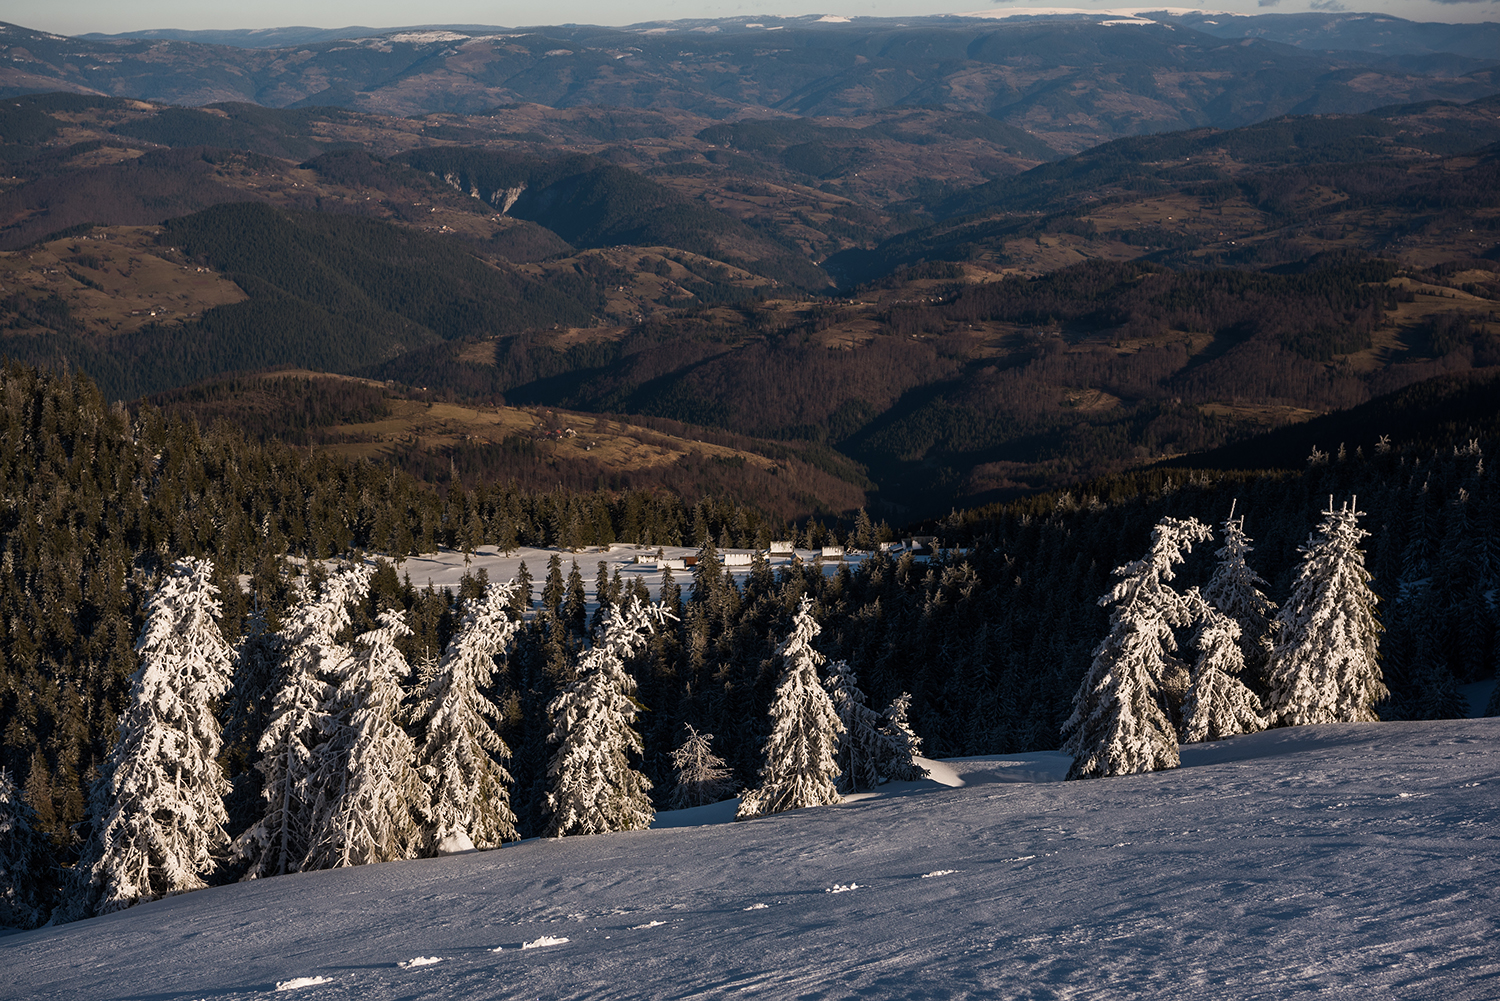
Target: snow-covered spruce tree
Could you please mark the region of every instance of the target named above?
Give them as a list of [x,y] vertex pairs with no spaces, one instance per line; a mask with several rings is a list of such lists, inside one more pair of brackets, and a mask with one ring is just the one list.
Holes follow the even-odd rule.
[[903,692],[887,707],[881,718],[880,735],[882,743],[878,768],[884,778],[893,781],[915,781],[928,776],[927,770],[916,764],[915,759],[921,751],[921,738],[915,734],[908,722],[911,694]]
[[230,688],[234,655],[219,631],[220,604],[209,561],[188,558],[173,564],[150,602],[137,648],[142,664],[133,677],[130,700],[118,723],[118,736],[98,780],[97,800],[102,812],[95,816],[93,841],[85,857],[88,872],[99,891],[98,911],[105,914],[164,896],[205,887],[203,876],[215,867],[214,852],[228,842],[222,798],[230,787],[217,760],[221,747],[221,730],[211,708]]
[[835,804],[841,801],[835,782],[840,772],[835,756],[838,738],[844,729],[831,699],[819,681],[817,667],[826,659],[810,646],[820,629],[813,617],[811,599],[803,595],[789,635],[777,651],[786,665],[771,708],[772,730],[763,750],[765,762],[760,771],[760,786],[744,794],[735,819],[745,819],[800,808]]
[[1378,660],[1380,625],[1375,615],[1376,596],[1370,589],[1359,543],[1370,534],[1358,526],[1359,512],[1349,503],[1334,511],[1332,498],[1318,531],[1301,550],[1304,555],[1291,596],[1278,614],[1277,641],[1268,666],[1270,717],[1281,726],[1377,720],[1373,705],[1388,694]]
[[417,756],[419,771],[428,789],[429,851],[438,854],[495,847],[517,837],[510,801],[511,776],[505,766],[511,751],[491,725],[501,713],[484,691],[491,685],[497,657],[503,654],[520,624],[508,616],[517,584],[490,585],[483,594],[465,602],[463,621],[438,664],[437,673],[423,691],[416,714],[427,734]]
[[1233,504],[1230,515],[1223,523],[1224,544],[1216,553],[1219,561],[1209,581],[1202,589],[1202,597],[1216,609],[1229,617],[1239,628],[1239,644],[1244,664],[1259,678],[1272,647],[1273,617],[1277,606],[1262,590],[1269,585],[1248,565],[1246,557],[1253,549],[1244,530],[1244,516],[1235,517]]
[[283,632],[288,650],[285,681],[272,702],[270,719],[258,745],[265,812],[261,819],[235,841],[235,852],[250,863],[245,880],[297,872],[308,852],[312,821],[309,777],[313,769],[315,748],[321,737],[323,708],[332,691],[325,678],[348,658],[350,651],[336,639],[350,623],[349,604],[363,598],[369,589],[370,569],[348,565],[329,577],[316,597],[304,589],[300,605],[285,623]]
[[0,927],[34,929],[46,921],[52,909],[59,875],[56,861],[44,835],[37,828],[37,815],[26,802],[7,770],[0,768]]
[[734,789],[732,772],[721,758],[712,752],[713,734],[700,733],[690,724],[684,724],[689,736],[682,745],[671,753],[671,759],[676,775],[676,784],[669,803],[669,809],[676,810],[690,808],[719,802],[731,795]]
[[[1191,743],[1221,739],[1239,734],[1256,732],[1265,728],[1266,722],[1259,698],[1237,677],[1244,670],[1240,626],[1226,614],[1199,599],[1197,613],[1199,624],[1193,642],[1197,652],[1190,683],[1182,708],[1183,721],[1182,742]],[[1188,592],[1190,598],[1198,598],[1196,590]]]
[[883,779],[879,766],[882,756],[884,741],[880,732],[880,716],[866,706],[866,697],[857,685],[857,677],[847,661],[841,660],[829,665],[825,686],[829,691],[843,730],[838,740],[835,762],[841,770],[837,782],[840,793],[873,790]]
[[1107,635],[1095,650],[1094,658],[1075,695],[1073,712],[1062,728],[1062,750],[1074,759],[1067,778],[1074,779],[1110,776],[1176,767],[1179,763],[1177,734],[1159,692],[1163,676],[1178,669],[1174,629],[1192,622],[1195,602],[1169,586],[1175,570],[1194,543],[1212,538],[1210,530],[1196,519],[1165,518],[1155,525],[1149,555],[1113,571],[1123,579],[1098,602],[1102,605],[1116,603]]
[[630,757],[644,753],[643,741],[633,727],[638,706],[634,698],[636,683],[624,670],[625,660],[645,649],[656,624],[667,618],[660,606],[645,606],[634,600],[626,608],[610,607],[600,639],[579,658],[576,680],[548,706],[554,729],[549,741],[558,744],[547,768],[551,786],[546,799],[549,815],[547,834],[553,837],[646,829],[655,815],[649,795],[653,783],[630,763]]
[[414,857],[422,839],[421,819],[427,811],[427,790],[413,764],[417,749],[401,724],[403,691],[400,682],[410,669],[395,641],[412,633],[401,611],[381,611],[376,628],[355,638],[355,653],[341,665],[337,687],[324,709],[322,725],[327,739],[316,748],[309,786],[313,793],[309,851],[302,865],[303,871],[380,862]]

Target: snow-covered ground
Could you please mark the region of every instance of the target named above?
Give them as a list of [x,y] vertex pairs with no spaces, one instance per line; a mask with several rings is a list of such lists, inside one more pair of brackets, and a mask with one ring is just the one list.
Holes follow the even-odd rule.
[[[617,544],[607,547],[590,547],[574,552],[524,547],[505,554],[493,546],[480,547],[472,555],[468,566],[461,553],[445,550],[438,553],[407,557],[397,568],[398,575],[409,575],[414,586],[421,588],[430,583],[436,588],[457,590],[464,574],[484,569],[490,581],[500,583],[515,578],[523,561],[533,578],[533,600],[538,600],[547,575],[549,560],[555,555],[561,556],[564,577],[568,574],[574,561],[578,563],[590,605],[595,601],[597,566],[600,561],[608,564],[611,574],[618,568],[626,584],[638,579],[645,582],[654,600],[659,598],[664,574],[656,568],[655,558],[659,549],[667,559],[680,560],[699,553],[697,547],[656,547]],[[691,587],[693,570],[688,568],[671,570],[674,582],[687,593]],[[792,555],[774,555],[768,559],[774,570],[791,563]],[[795,555],[804,562],[813,563],[819,554],[813,550],[798,550]],[[740,580],[750,573],[749,565],[725,567]],[[823,573],[831,575],[837,573],[840,561],[830,560],[822,564]],[[846,561],[851,569],[856,568],[863,555],[851,554]],[[720,553],[748,556],[753,550],[727,549]],[[636,563],[637,557],[646,562]]]
[[702,998],[741,995],[775,998],[1262,998],[1266,997],[1490,999],[1500,992],[1500,719],[1308,726],[1184,748],[1182,769],[1075,783],[1059,782],[1068,759],[1051,753],[938,762],[931,781],[901,785],[845,805],[728,824],[723,806],[660,816],[660,829],[628,834],[524,842],[491,852],[298,875],[202,891],[77,924],[0,938],[0,997],[34,999],[237,999],[283,993],[288,998]]

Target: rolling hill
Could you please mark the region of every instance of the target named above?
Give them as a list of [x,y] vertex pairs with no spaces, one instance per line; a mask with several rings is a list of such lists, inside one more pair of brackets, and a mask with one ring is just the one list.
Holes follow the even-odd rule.
[[841,993],[938,998],[1098,996],[1187,999],[1302,993],[1488,998],[1500,967],[1486,945],[1500,916],[1491,887],[1497,878],[1494,719],[1306,726],[1188,747],[1178,770],[1072,783],[1053,782],[1068,759],[1054,753],[933,762],[933,778],[845,804],[724,825],[722,806],[658,815],[659,830],[524,842],[490,852],[294,875],[198,891],[77,924],[0,937],[9,975],[0,990],[4,998],[301,996],[383,998],[700,998],[741,991],[775,999]]

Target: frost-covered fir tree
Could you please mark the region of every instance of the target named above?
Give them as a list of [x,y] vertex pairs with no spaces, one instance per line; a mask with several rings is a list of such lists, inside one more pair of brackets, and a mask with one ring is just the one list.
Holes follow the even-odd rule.
[[673,810],[685,809],[719,802],[731,795],[734,789],[733,774],[722,759],[712,752],[713,734],[700,733],[690,724],[683,724],[688,732],[688,739],[670,755],[676,778],[676,784],[668,807]]
[[829,691],[843,730],[839,738],[835,760],[840,770],[837,784],[841,793],[868,791],[878,785],[884,778],[879,767],[885,748],[880,728],[881,718],[866,705],[866,697],[858,687],[856,674],[846,661],[840,660],[829,665],[825,686]]
[[0,927],[31,929],[38,927],[47,920],[52,908],[59,876],[55,860],[45,837],[37,827],[37,817],[6,769],[0,769]]
[[1239,628],[1239,643],[1244,663],[1258,677],[1271,650],[1273,618],[1277,606],[1262,590],[1269,585],[1248,565],[1247,555],[1252,552],[1251,540],[1244,531],[1244,515],[1235,518],[1233,504],[1230,515],[1223,523],[1224,545],[1216,553],[1219,561],[1211,578],[1202,590],[1202,597],[1213,607],[1229,617]]
[[86,867],[99,894],[97,908],[100,914],[120,910],[140,902],[205,887],[203,876],[215,868],[214,853],[229,842],[223,827],[227,819],[222,798],[230,789],[219,762],[221,730],[211,708],[230,688],[234,655],[219,631],[220,604],[209,561],[188,558],[173,564],[151,600],[137,646],[142,663],[133,677],[130,699],[118,722],[118,736],[98,780],[95,802],[100,805]]
[[903,692],[887,708],[881,718],[880,735],[882,743],[878,768],[884,778],[893,781],[915,781],[927,776],[928,772],[914,761],[921,751],[921,739],[911,728],[908,722],[911,694]]
[[1176,767],[1179,763],[1177,734],[1159,692],[1163,678],[1181,665],[1172,655],[1177,647],[1173,630],[1192,622],[1195,601],[1171,588],[1175,565],[1182,563],[1194,543],[1212,538],[1209,528],[1193,518],[1182,520],[1164,517],[1153,530],[1149,555],[1113,571],[1123,580],[1099,600],[1101,605],[1116,603],[1107,636],[1095,650],[1093,661],[1075,696],[1073,712],[1062,728],[1062,751],[1073,756],[1069,779],[1101,777]]
[[417,714],[425,729],[426,738],[417,756],[419,770],[429,790],[430,852],[442,853],[493,848],[516,838],[515,817],[510,806],[511,776],[505,766],[511,752],[492,726],[501,713],[485,692],[492,683],[497,657],[503,654],[520,624],[507,615],[517,586],[513,583],[489,586],[483,594],[466,602],[462,622],[440,661],[436,673],[423,692]]
[[410,671],[405,658],[395,644],[400,638],[412,635],[403,612],[387,610],[380,613],[377,627],[355,638],[355,653],[340,666],[338,684],[323,712],[324,742],[317,747],[309,785],[313,792],[310,847],[302,866],[303,871],[380,862],[414,857],[422,841],[421,821],[427,810],[427,790],[413,764],[417,749],[401,724],[403,692],[399,681]]
[[250,862],[244,879],[260,878],[299,871],[309,849],[312,823],[309,778],[313,770],[315,748],[321,738],[324,706],[332,691],[327,679],[349,657],[350,651],[336,639],[350,624],[349,604],[362,599],[369,589],[370,569],[347,565],[324,581],[320,594],[313,595],[304,583],[301,602],[282,630],[288,649],[285,681],[272,702],[270,719],[258,745],[265,815],[235,842],[236,853]]
[[772,730],[763,750],[765,762],[759,773],[760,785],[743,795],[736,819],[746,819],[798,808],[835,804],[841,801],[835,782],[841,771],[835,759],[838,739],[844,729],[831,699],[818,679],[817,667],[826,659],[810,645],[821,629],[812,616],[812,600],[803,595],[789,635],[777,651],[786,666],[771,708]]
[[660,606],[644,606],[634,600],[626,608],[610,607],[599,640],[579,658],[576,680],[547,707],[554,725],[550,741],[558,744],[547,769],[551,787],[546,799],[550,817],[546,833],[553,837],[646,829],[655,815],[649,794],[652,782],[630,762],[645,751],[642,739],[633,727],[638,706],[634,698],[636,683],[623,669],[627,659],[645,649],[656,624],[667,618]]
[[1319,529],[1301,550],[1304,555],[1291,596],[1278,614],[1277,642],[1268,667],[1270,715],[1280,726],[1377,720],[1373,705],[1387,694],[1378,658],[1380,624],[1375,615],[1376,595],[1370,590],[1360,543],[1369,534],[1357,525],[1361,513],[1348,503],[1334,511],[1332,497]]
[[1260,699],[1237,677],[1244,669],[1240,627],[1231,617],[1201,600],[1198,609],[1199,626],[1192,641],[1198,653],[1191,674],[1191,680],[1182,708],[1183,721],[1182,742],[1191,743],[1221,739],[1239,734],[1256,732],[1265,728],[1266,724]]

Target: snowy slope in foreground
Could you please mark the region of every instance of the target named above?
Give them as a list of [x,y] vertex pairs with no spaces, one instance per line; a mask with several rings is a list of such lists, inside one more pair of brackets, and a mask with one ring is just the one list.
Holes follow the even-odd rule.
[[1500,981],[1500,719],[1305,727],[1188,748],[1177,771],[1076,783],[1051,782],[1063,760],[1057,754],[945,761],[940,778],[855,803],[739,823],[526,843],[487,853],[308,874],[202,891],[71,926],[0,938],[0,995],[6,998],[235,999],[270,995],[286,984],[285,998],[699,998],[741,992],[763,997],[1246,998],[1310,993],[1327,998],[1494,998]]

